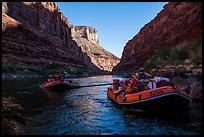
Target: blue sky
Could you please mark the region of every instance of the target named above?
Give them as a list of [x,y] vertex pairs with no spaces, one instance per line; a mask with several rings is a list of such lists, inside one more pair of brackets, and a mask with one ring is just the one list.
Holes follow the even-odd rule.
[[156,17],[156,16],[163,8],[163,6],[168,2],[56,2],[61,11],[68,19],[71,24],[77,26],[89,26],[97,29],[100,46],[112,53],[118,57],[121,58],[124,47],[128,41],[134,37],[138,33],[142,27]]

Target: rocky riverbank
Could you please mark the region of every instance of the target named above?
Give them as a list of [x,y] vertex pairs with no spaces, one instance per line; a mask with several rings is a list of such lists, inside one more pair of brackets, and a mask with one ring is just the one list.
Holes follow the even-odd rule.
[[22,124],[27,122],[28,120],[29,122],[29,118],[25,116],[25,109],[19,104],[17,102],[14,97],[2,97],[2,135],[19,135],[22,130]]
[[186,60],[184,65],[177,65],[179,66],[169,65],[164,67],[160,66],[156,66],[158,67],[154,69],[152,69],[150,74],[154,77],[154,76],[165,77],[169,78],[174,84],[175,86],[179,86],[180,88],[184,89],[188,87],[189,84],[191,88],[191,92],[190,95],[191,99],[200,100],[202,100],[202,64],[198,65],[199,66],[193,65],[193,64],[191,60]]
[[23,78],[36,78],[45,77],[45,75],[46,73],[51,74],[59,73],[64,75],[66,78],[81,77],[92,76],[97,75],[101,75],[112,74],[111,72],[105,71],[93,71],[89,69],[83,68],[70,67],[64,68],[59,67],[57,68],[47,68],[43,66],[3,66],[2,69],[2,80],[12,79]]

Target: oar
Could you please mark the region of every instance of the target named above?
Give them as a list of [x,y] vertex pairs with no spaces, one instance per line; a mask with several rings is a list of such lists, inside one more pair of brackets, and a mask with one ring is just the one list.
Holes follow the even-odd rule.
[[77,88],[87,87],[98,86],[108,85],[117,84],[121,84],[119,83],[108,83],[104,84],[99,84],[89,85],[81,86],[77,86]]

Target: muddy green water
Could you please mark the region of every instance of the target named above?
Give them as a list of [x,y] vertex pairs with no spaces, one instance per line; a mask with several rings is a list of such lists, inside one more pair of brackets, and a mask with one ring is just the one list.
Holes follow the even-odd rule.
[[[63,92],[55,92],[42,89],[41,84],[45,81],[41,78],[20,78],[22,79],[4,80],[2,82],[2,97],[14,97],[19,104],[25,109],[26,116],[31,119],[27,122],[22,124],[22,129],[21,134],[26,135],[92,135],[198,135],[202,134],[202,102],[191,102],[189,109],[186,113],[178,114],[167,114],[163,115],[147,113],[141,113],[131,109],[122,108],[109,99],[106,94],[107,86],[103,86],[89,87],[70,90]],[[114,78],[124,79],[120,77],[109,75],[100,76],[77,78],[71,79],[81,85],[86,85],[107,83],[111,83]]]

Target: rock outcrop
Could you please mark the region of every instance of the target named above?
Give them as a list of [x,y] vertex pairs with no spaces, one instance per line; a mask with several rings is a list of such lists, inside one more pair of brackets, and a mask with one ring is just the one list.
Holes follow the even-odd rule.
[[7,14],[7,3],[6,2],[2,2],[2,13]]
[[88,55],[91,59],[91,62],[95,64],[96,66],[102,70],[108,71],[112,71],[113,67],[118,64],[120,60],[114,55],[101,47],[100,46],[98,38],[96,29],[86,26],[72,26],[71,29],[71,35],[75,41],[76,41],[78,46],[81,47],[82,51]]
[[97,30],[91,27],[87,26],[73,26],[72,24],[71,31],[71,36],[73,37],[80,38],[84,38],[91,42],[92,43],[100,44],[99,43],[99,42],[97,34]]
[[150,74],[154,77],[154,76],[161,77],[165,77],[170,79],[173,83],[175,87],[178,87],[182,89],[187,89],[190,84],[191,91],[190,94],[191,99],[193,99],[197,100],[202,99],[202,64],[198,66],[193,65],[192,61],[190,60],[186,60],[185,63],[185,65],[179,65],[177,66],[169,65],[164,68],[160,67],[153,69],[152,70]]
[[164,6],[162,12],[158,13],[156,17],[142,28],[138,34],[133,37],[133,39],[129,40],[125,46],[122,55],[120,63],[114,67],[113,71],[118,72],[122,71],[123,72],[132,71],[144,65],[145,61],[152,55],[154,54],[154,50],[163,45],[170,46],[178,46],[185,42],[190,42],[194,40],[202,40],[202,2],[170,2]]
[[[97,41],[94,43],[98,43],[98,39],[95,34],[91,31],[87,33],[88,35],[81,34],[77,33],[71,34],[72,32],[73,25],[70,24],[69,21],[60,10],[57,5],[53,2],[8,2],[6,3],[2,3],[2,64],[11,64],[24,66],[27,65],[31,66],[36,65],[40,65],[60,67],[75,67],[84,68],[91,71],[98,71],[104,70],[108,66],[112,70],[113,66],[110,66],[110,64],[101,64],[102,66],[105,65],[104,67],[99,67],[92,62],[92,56],[91,56],[82,50],[81,46],[74,40],[72,36],[78,36],[78,38],[86,38],[90,42]],[[113,56],[113,61],[115,58],[118,62],[118,59]]]
[[25,116],[25,109],[20,105],[22,104],[18,104],[14,97],[6,97],[8,98],[2,97],[2,135],[20,135],[20,131],[22,131],[22,123],[26,123],[29,119],[29,118]]

